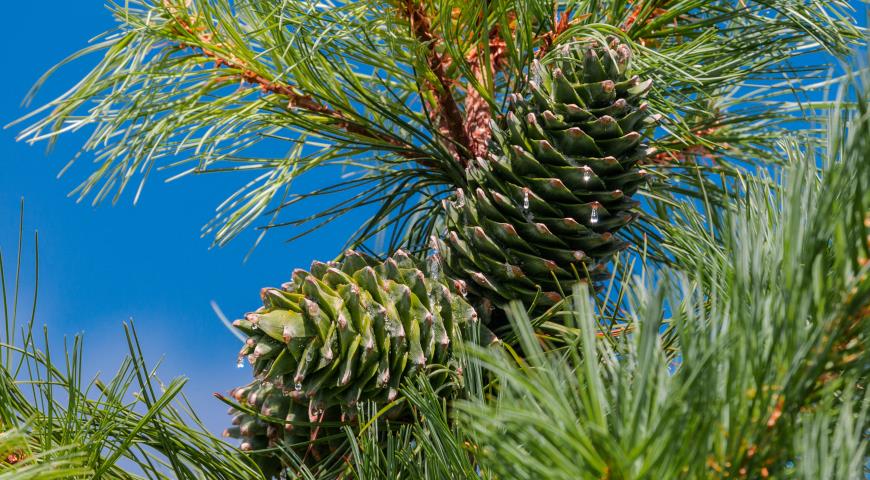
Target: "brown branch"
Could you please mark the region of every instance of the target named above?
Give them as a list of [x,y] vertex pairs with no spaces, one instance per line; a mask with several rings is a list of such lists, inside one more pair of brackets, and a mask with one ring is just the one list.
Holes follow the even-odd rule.
[[535,54],[536,58],[543,58],[549,51],[555,43],[559,36],[561,35],[572,26],[579,24],[583,20],[589,17],[590,14],[581,15],[576,18],[571,19],[572,9],[570,8],[565,11],[560,16],[554,13],[553,24],[553,28],[549,31],[539,35],[534,39],[541,43]]
[[[691,157],[699,157],[708,159],[713,163],[719,155],[706,145],[696,142],[675,150],[658,152],[647,158],[647,162],[651,164],[666,165],[671,165],[675,163],[683,163]],[[700,139],[704,139],[710,137],[723,127],[715,123],[711,127],[701,129],[697,129],[693,132],[696,137]],[[723,143],[722,147],[726,149],[730,148],[729,143]]]
[[[391,135],[375,131],[354,122],[343,112],[322,104],[310,95],[301,93],[292,85],[271,80],[248,67],[240,58],[223,56],[215,51],[221,44],[212,44],[212,34],[201,27],[195,27],[177,14],[177,7],[173,6],[170,0],[163,0],[163,4],[172,19],[183,31],[175,33],[194,35],[200,44],[196,45],[181,42],[178,47],[192,49],[213,60],[217,68],[223,66],[239,72],[235,76],[243,81],[260,87],[263,92],[281,96],[287,98],[287,109],[297,108],[315,113],[334,120],[338,127],[350,133],[356,134],[400,148],[397,152],[401,156],[431,167],[435,164],[428,160],[413,146]],[[212,45],[210,48],[203,45]]]
[[[486,158],[488,151],[488,146],[491,135],[491,126],[492,114],[489,103],[471,82],[468,83],[465,101],[465,107],[466,117],[465,130],[470,142],[470,152],[476,157]],[[488,40],[489,60],[488,65],[484,66],[482,56],[477,48],[469,56],[467,60],[471,65],[471,69],[476,81],[480,85],[485,85],[487,75],[484,69],[489,68],[488,77],[494,80],[496,74],[505,66],[506,44],[496,25],[490,32]]]
[[[638,22],[640,14],[644,12],[647,7],[641,3],[635,7],[627,18],[620,27],[621,31],[628,32]],[[640,20],[643,25],[647,25],[658,17],[668,12],[667,9],[661,8],[655,8],[651,13]],[[648,40],[644,38],[638,38],[639,43],[643,46],[654,46],[657,42],[654,40]],[[674,28],[677,29],[677,18],[674,18],[673,23]]]
[[409,21],[412,33],[416,39],[427,46],[427,66],[436,78],[437,84],[426,81],[426,87],[430,89],[435,97],[437,105],[429,105],[430,118],[440,133],[451,141],[447,146],[455,160],[465,163],[460,148],[471,152],[471,143],[465,129],[463,116],[455,99],[452,92],[454,81],[446,74],[446,68],[451,62],[449,55],[437,51],[439,39],[433,31],[422,0],[407,0],[405,13]]

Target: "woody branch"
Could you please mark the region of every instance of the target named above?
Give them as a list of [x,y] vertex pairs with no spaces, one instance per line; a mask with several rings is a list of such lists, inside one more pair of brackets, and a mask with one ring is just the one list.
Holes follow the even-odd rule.
[[192,49],[213,60],[217,67],[224,67],[239,72],[235,75],[243,81],[260,87],[263,92],[283,96],[287,101],[287,107],[305,110],[332,119],[338,127],[348,132],[397,147],[397,154],[423,164],[429,163],[414,146],[391,135],[375,131],[352,121],[344,112],[333,108],[318,101],[310,95],[300,92],[292,85],[272,80],[250,68],[244,61],[236,57],[217,53],[223,45],[213,42],[213,35],[203,27],[193,25],[179,15],[177,7],[173,6],[170,0],[163,0],[163,5],[175,24],[180,29],[177,33],[195,36],[197,44],[180,42],[179,47]]

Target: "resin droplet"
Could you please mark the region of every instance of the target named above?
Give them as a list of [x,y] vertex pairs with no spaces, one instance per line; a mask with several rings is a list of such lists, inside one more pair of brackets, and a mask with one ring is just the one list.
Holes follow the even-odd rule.
[[594,224],[598,223],[599,219],[598,206],[596,205],[597,206],[593,206],[591,211],[590,218],[590,224]]
[[295,390],[297,391],[301,391],[302,389],[302,384],[300,383],[296,383],[294,387]]
[[243,358],[241,357],[240,356],[237,362],[236,367],[239,369],[243,368],[244,366]]
[[430,238],[429,246],[431,250],[433,255],[437,255],[439,253],[438,244],[438,240],[435,235],[431,235]]
[[457,189],[455,193],[456,193],[455,198],[452,202],[453,206],[456,208],[463,208],[465,205],[465,199],[464,192],[462,192],[462,190]]
[[588,183],[591,178],[591,170],[588,166],[583,168],[583,176],[582,178],[584,183]]
[[440,258],[437,253],[432,255],[428,259],[428,263],[427,267],[428,273],[432,279],[436,281],[439,279],[441,267],[440,262]]
[[523,210],[528,212],[530,205],[529,192],[529,188],[524,188],[523,191]]
[[531,77],[529,80],[532,85],[538,86],[541,82],[541,71],[542,67],[536,58],[532,64],[531,73]]

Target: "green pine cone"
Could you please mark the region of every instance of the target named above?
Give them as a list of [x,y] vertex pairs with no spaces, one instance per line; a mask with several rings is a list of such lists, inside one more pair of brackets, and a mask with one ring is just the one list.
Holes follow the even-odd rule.
[[[401,251],[382,262],[350,250],[340,262],[313,262],[310,271],[295,270],[291,281],[280,289],[266,288],[260,291],[264,306],[233,324],[250,337],[240,353],[240,362],[246,357],[252,364],[256,378],[250,385],[233,390],[232,394],[236,401],[260,415],[235,412],[234,425],[225,432],[228,437],[241,438],[244,451],[283,445],[315,460],[325,451],[317,440],[340,434],[340,424],[354,421],[358,401],[369,401],[385,404],[396,399],[402,381],[414,372],[425,372],[436,389],[448,383],[455,367],[450,346],[463,338],[467,325],[478,324],[476,311],[461,295],[455,294],[435,278],[427,278],[409,255]],[[273,458],[271,468],[279,467]]]
[[631,198],[647,174],[636,166],[649,154],[643,134],[653,123],[643,99],[652,83],[626,74],[631,50],[612,38],[607,46],[595,41],[568,47],[554,61],[545,66],[535,64],[528,99],[513,95],[513,105],[500,126],[495,125],[489,159],[480,159],[468,169],[468,188],[458,190],[453,198],[444,202],[447,213],[447,236],[438,242],[449,275],[468,280],[469,289],[501,306],[514,298],[546,307],[560,300],[561,285],[579,279],[596,280],[606,275],[605,264],[612,255],[628,246],[613,234],[637,218],[636,203]]

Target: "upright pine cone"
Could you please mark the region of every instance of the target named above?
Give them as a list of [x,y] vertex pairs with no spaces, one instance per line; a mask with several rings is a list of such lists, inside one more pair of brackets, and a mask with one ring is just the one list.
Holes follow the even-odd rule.
[[[251,362],[256,378],[251,384],[234,390],[232,394],[236,401],[257,414],[234,411],[234,425],[225,432],[226,436],[242,439],[242,450],[281,446],[297,451],[301,457],[317,460],[324,451],[321,439],[342,435],[340,424],[354,421],[357,402],[367,400],[382,404],[396,399],[400,384],[411,373],[424,370],[436,389],[449,381],[450,371],[455,371],[450,345],[462,338],[467,326],[476,323],[477,314],[461,295],[451,293],[445,285],[423,274],[410,256],[401,251],[382,262],[350,250],[341,262],[313,262],[310,271],[295,270],[291,281],[280,289],[266,288],[260,292],[264,306],[233,324],[249,337],[239,356]],[[281,466],[275,458],[260,458],[265,469],[273,473]],[[391,414],[402,414],[397,408]]]
[[626,76],[631,49],[612,38],[607,46],[594,40],[561,50],[561,57],[545,66],[534,65],[528,100],[516,95],[502,126],[495,126],[489,159],[480,159],[468,169],[468,187],[444,202],[448,214],[447,237],[439,242],[449,275],[466,279],[475,292],[501,305],[512,298],[547,306],[561,299],[559,283],[602,276],[607,258],[627,246],[612,234],[635,219],[637,202],[630,199],[647,174],[636,165],[649,154],[641,133],[652,123],[648,117],[648,105],[642,102],[652,82]]

